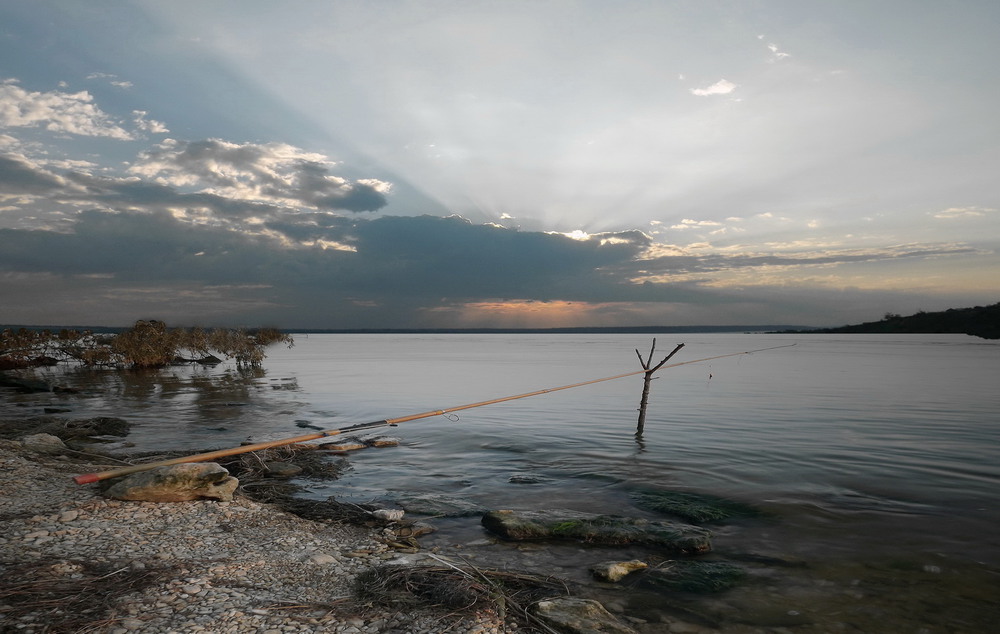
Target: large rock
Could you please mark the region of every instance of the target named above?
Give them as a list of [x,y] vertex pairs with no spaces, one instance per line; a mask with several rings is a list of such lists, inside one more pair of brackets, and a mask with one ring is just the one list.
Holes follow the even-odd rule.
[[172,502],[187,501],[202,498],[216,499],[222,501],[231,501],[238,482],[227,470],[217,463],[184,463],[156,468],[123,477],[104,491],[105,496],[123,500],[161,502]]
[[537,602],[531,606],[531,613],[555,630],[569,634],[635,634],[635,630],[623,624],[598,602],[576,597],[560,597]]
[[685,521],[699,523],[718,522],[733,518],[761,516],[761,511],[747,504],[707,494],[653,489],[632,491],[630,496],[637,506],[644,509],[677,516]]
[[394,502],[408,512],[413,514],[444,517],[465,517],[483,514],[488,510],[467,499],[440,494],[427,493],[423,494],[407,495],[396,498]]
[[604,545],[640,544],[657,546],[682,554],[696,554],[711,551],[711,533],[704,528],[666,521],[651,521],[647,519],[593,514],[567,510],[533,511],[494,510],[485,514],[482,519],[483,527],[507,539],[522,540],[569,539]]
[[744,569],[729,563],[716,561],[695,561],[686,560],[668,562],[648,571],[644,578],[645,583],[655,586],[664,587],[677,591],[701,593],[721,592],[737,585],[746,578],[747,573]]
[[68,448],[59,437],[45,433],[39,433],[26,436],[21,439],[22,446],[27,450],[35,453],[46,454],[59,454],[64,452]]

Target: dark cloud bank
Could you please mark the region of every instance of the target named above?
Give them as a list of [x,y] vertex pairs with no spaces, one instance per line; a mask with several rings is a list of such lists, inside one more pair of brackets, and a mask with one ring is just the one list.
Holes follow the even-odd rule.
[[[560,234],[526,232],[490,225],[476,225],[457,217],[416,216],[356,219],[324,215],[267,223],[257,235],[227,226],[193,225],[164,212],[119,212],[91,211],[81,213],[70,231],[0,229],[0,279],[5,280],[7,302],[29,301],[67,315],[86,315],[104,325],[119,325],[143,317],[157,316],[186,322],[271,323],[293,328],[385,328],[454,326],[434,311],[473,302],[507,300],[607,302],[705,303],[717,305],[722,315],[739,316],[727,307],[751,302],[738,293],[715,292],[690,283],[635,284],[629,280],[637,270],[684,273],[780,263],[781,257],[752,261],[674,256],[636,262],[649,239],[638,231],[577,241]],[[35,275],[52,289],[47,297],[39,297],[31,282]],[[794,301],[776,295],[765,300],[774,307]],[[318,240],[341,248],[321,248]]]
[[[290,328],[400,328],[511,325],[480,311],[474,324],[457,317],[465,305],[504,302],[577,302],[590,310],[580,312],[602,323],[548,323],[544,325],[658,325],[764,323],[802,323],[821,325],[825,309],[838,303],[836,295],[754,287],[753,294],[706,284],[721,272],[780,266],[826,265],[961,253],[962,247],[891,249],[870,252],[782,256],[650,254],[651,238],[638,230],[599,234],[580,240],[556,233],[522,231],[491,224],[475,224],[456,216],[370,216],[359,213],[384,207],[389,184],[375,180],[349,181],[330,172],[331,164],[286,145],[247,145],[207,141],[164,144],[142,155],[129,177],[112,177],[75,170],[56,171],[17,154],[0,155],[0,193],[36,200],[36,207],[53,209],[48,226],[32,229],[0,229],[0,322],[17,323],[124,325],[140,318],[160,318],[178,323],[274,325]],[[617,305],[648,305],[639,311],[608,308]],[[201,189],[187,191],[183,185],[195,177]]]

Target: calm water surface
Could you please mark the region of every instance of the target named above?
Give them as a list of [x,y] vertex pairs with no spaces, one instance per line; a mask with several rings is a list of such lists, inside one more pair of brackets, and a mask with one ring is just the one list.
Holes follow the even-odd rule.
[[[759,506],[769,516],[714,528],[716,556],[746,562],[751,581],[722,595],[690,597],[594,588],[655,632],[661,613],[723,631],[894,632],[986,632],[999,617],[1000,521],[1000,344],[960,335],[763,335],[687,334],[658,336],[661,358],[678,343],[687,344],[672,363],[793,343],[797,345],[662,370],[653,384],[644,432],[636,437],[636,410],[642,387],[641,375],[401,424],[388,432],[404,440],[399,448],[360,451],[349,457],[350,470],[336,483],[308,483],[311,497],[390,503],[400,495],[431,492],[457,497],[491,508],[563,508],[650,516],[630,505],[628,491],[649,486],[722,495]],[[634,348],[647,354],[651,337],[631,335],[451,335],[298,335],[293,349],[271,348],[263,373],[241,374],[231,367],[174,369],[151,373],[71,373],[65,380],[88,386],[84,398],[55,395],[23,397],[21,411],[63,403],[77,416],[120,415],[137,424],[129,439],[141,450],[182,449],[196,451],[239,444],[248,437],[285,436],[408,415],[640,370]],[[468,557],[485,563],[550,572],[584,581],[586,565],[625,554],[568,546],[545,548],[498,543],[487,538],[474,519],[436,520],[442,530],[421,543],[448,548],[460,543]]]

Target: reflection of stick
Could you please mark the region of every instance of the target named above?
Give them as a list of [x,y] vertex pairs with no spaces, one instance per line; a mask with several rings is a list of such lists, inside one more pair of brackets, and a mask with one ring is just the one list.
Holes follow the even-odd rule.
[[[113,470],[79,475],[73,478],[77,484],[85,484],[168,465],[211,460],[218,458],[329,437],[417,420],[459,411],[548,393],[626,377],[649,372],[644,368],[643,370],[551,388],[428,412],[361,424],[278,440],[247,445],[171,459],[158,462],[131,466]],[[777,346],[770,348],[734,353],[668,365],[662,367],[669,368],[720,358],[745,354],[789,346]]]

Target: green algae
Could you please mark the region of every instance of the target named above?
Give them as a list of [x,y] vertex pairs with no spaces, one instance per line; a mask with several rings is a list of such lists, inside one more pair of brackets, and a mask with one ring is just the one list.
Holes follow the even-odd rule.
[[712,495],[696,493],[648,489],[631,492],[630,496],[636,506],[648,510],[676,516],[690,522],[701,523],[718,522],[734,518],[762,516],[762,511],[749,505]]
[[712,561],[684,560],[682,561],[672,561],[660,567],[648,570],[644,578],[647,583],[677,591],[700,593],[720,592],[733,587],[742,581],[748,575],[742,567],[724,562]]

